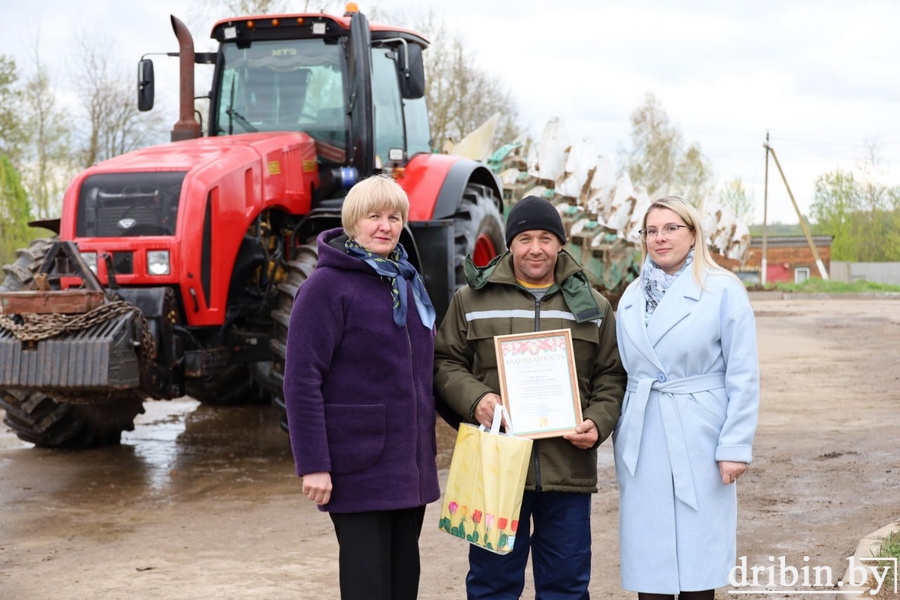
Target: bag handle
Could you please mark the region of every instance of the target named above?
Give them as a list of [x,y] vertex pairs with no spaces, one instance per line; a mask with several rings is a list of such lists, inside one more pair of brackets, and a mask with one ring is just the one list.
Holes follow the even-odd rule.
[[[492,424],[489,432],[492,434],[501,434],[500,429],[503,415],[505,412],[508,429],[506,435],[513,435],[508,432],[512,430],[511,415],[504,405],[498,403],[495,407]],[[479,425],[479,429],[484,432],[489,430],[483,425]]]

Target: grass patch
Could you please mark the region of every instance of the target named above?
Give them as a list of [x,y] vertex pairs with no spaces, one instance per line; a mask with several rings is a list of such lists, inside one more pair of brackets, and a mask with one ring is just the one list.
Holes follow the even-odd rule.
[[866,281],[844,282],[813,278],[799,284],[787,283],[776,283],[763,286],[755,286],[750,289],[759,290],[777,290],[798,293],[861,293],[884,292],[900,292],[900,286],[870,282]]
[[[878,567],[883,568],[888,567],[887,575],[878,594],[870,597],[874,597],[878,600],[883,600],[900,598],[899,596],[893,592],[898,573],[894,567],[900,560],[900,530],[889,535],[883,540],[880,548],[876,556],[882,558],[895,558],[898,562],[880,561]],[[876,583],[874,578],[870,577],[869,582],[871,589],[875,589]]]

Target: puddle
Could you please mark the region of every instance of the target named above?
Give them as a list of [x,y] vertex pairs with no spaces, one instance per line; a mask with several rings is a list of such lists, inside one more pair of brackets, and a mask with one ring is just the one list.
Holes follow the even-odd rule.
[[169,484],[178,457],[179,447],[177,443],[178,437],[183,434],[186,428],[186,419],[200,404],[197,400],[186,397],[168,401],[148,401],[144,403],[145,413],[137,416],[134,431],[123,432],[121,445],[133,447],[135,455],[142,459],[147,485],[157,491]]

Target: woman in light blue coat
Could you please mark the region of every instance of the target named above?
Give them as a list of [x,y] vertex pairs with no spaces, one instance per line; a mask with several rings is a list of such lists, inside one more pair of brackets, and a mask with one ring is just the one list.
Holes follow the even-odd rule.
[[755,321],[744,286],[733,274],[717,266],[710,257],[698,212],[681,198],[667,197],[652,203],[645,215],[641,232],[644,261],[640,278],[629,286],[618,304],[617,333],[619,351],[628,375],[627,393],[614,438],[617,477],[620,489],[620,535],[622,584],[625,589],[638,592],[640,600],[673,599],[676,594],[682,600],[713,600],[716,588],[728,585],[728,574],[736,559],[736,483],[751,460],[751,447],[757,423],[759,379]]

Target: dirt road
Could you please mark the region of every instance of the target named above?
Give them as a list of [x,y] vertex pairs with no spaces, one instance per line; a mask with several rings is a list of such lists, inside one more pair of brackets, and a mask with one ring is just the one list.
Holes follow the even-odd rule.
[[[126,435],[122,447],[76,453],[34,449],[0,432],[0,599],[70,599],[242,599],[337,598],[336,547],[329,519],[299,495],[287,442],[270,413],[262,408],[212,409],[188,400],[149,403],[135,431]],[[900,299],[753,299],[758,319],[763,386],[762,407],[753,465],[741,482],[738,556],[747,556],[747,565],[770,566],[783,555],[787,565],[828,567],[839,578],[860,537],[900,517]],[[611,448],[605,444],[598,467],[603,489],[593,499],[593,598],[631,598],[619,589],[616,493]],[[439,506],[429,506],[422,538],[423,568],[420,599],[462,598],[466,559],[465,544],[437,530]],[[788,598],[770,593],[735,596],[722,589],[718,598]],[[442,463],[446,469],[451,436],[442,428]]]

